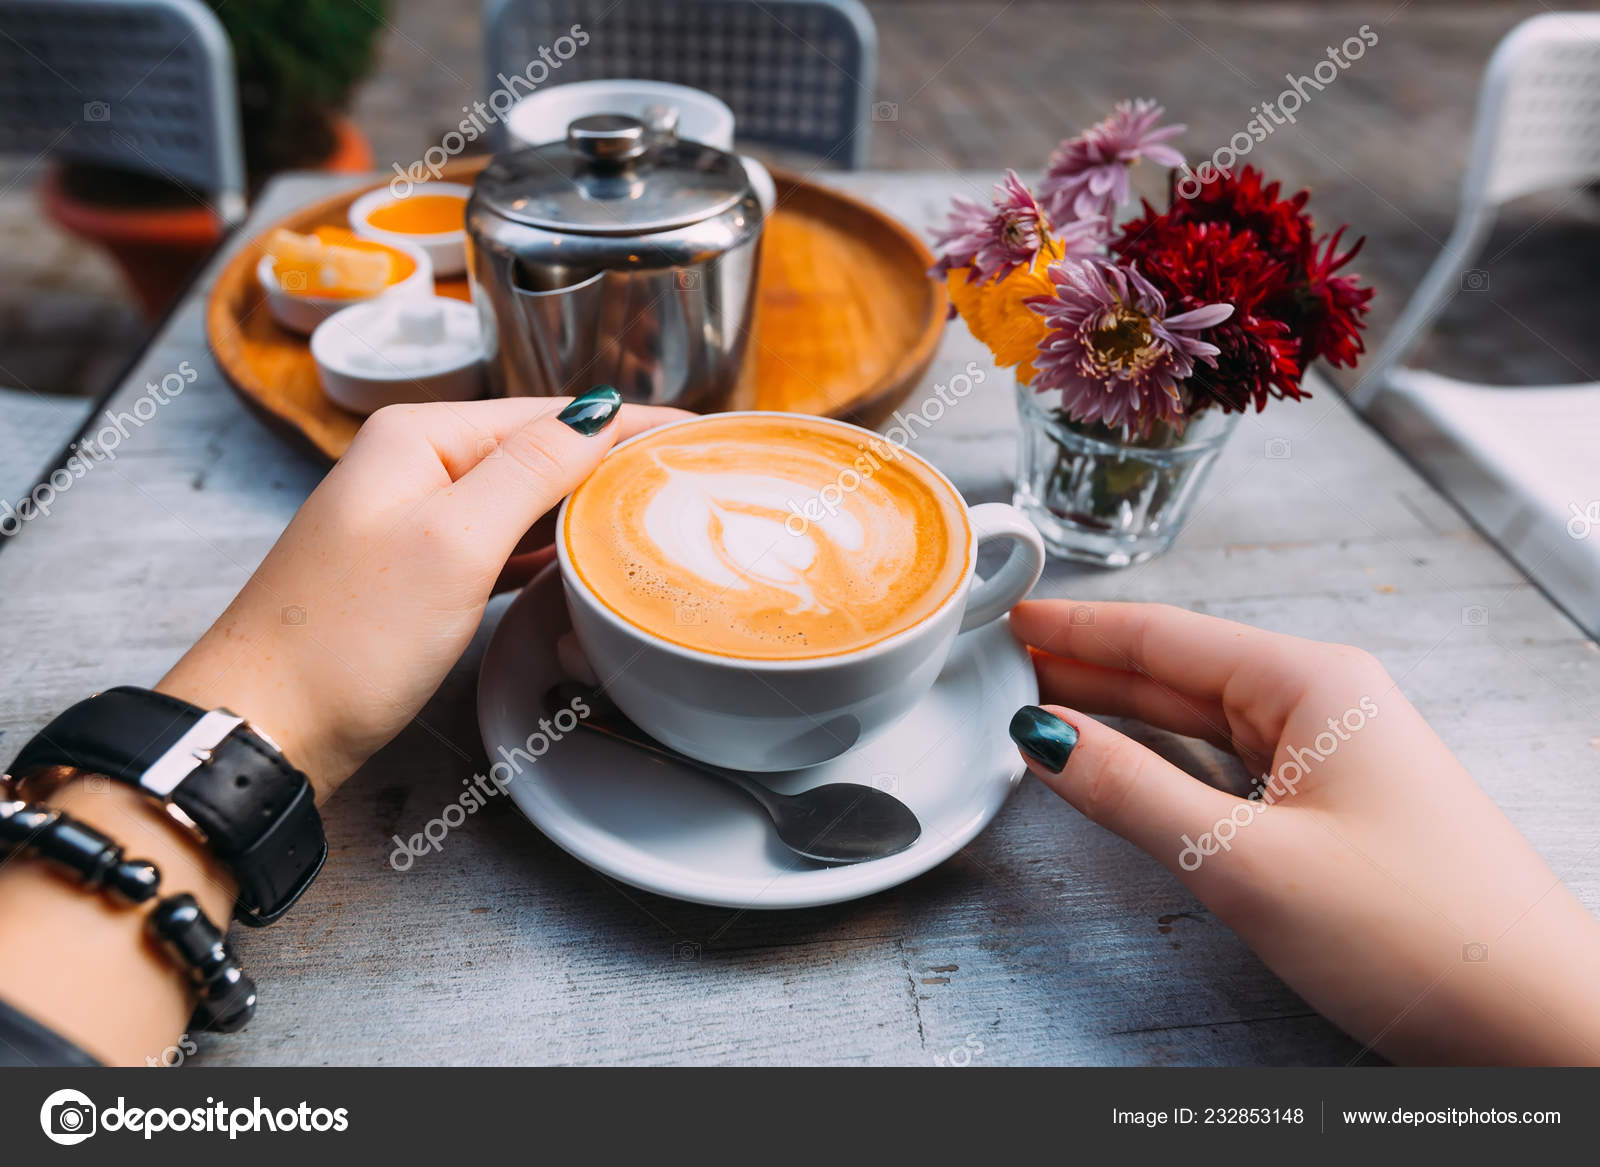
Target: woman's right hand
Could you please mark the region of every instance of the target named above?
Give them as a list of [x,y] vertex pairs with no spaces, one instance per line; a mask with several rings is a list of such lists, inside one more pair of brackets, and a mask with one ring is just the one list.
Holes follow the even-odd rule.
[[[1032,772],[1081,812],[1157,857],[1309,1003],[1356,1038],[1396,1061],[1431,1063],[1600,1063],[1600,927],[1454,758],[1374,658],[1358,649],[1289,637],[1163,605],[1053,601],[1025,602],[1010,617],[1014,632],[1033,649],[1045,708],[1020,710],[1011,727]],[[1231,750],[1257,779],[1253,802],[1205,784],[1087,713],[1133,718]]]

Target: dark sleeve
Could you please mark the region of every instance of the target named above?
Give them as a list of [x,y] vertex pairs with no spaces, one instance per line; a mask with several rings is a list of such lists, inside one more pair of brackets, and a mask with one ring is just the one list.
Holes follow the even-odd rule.
[[93,1067],[102,1064],[71,1042],[0,1000],[0,1067]]

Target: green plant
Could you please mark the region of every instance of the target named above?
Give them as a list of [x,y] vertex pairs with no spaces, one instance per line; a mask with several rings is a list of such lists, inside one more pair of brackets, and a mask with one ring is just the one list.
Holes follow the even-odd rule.
[[352,91],[372,67],[379,32],[385,24],[386,0],[208,0],[229,36],[233,46],[248,175],[252,189],[278,170],[314,164],[329,154],[334,144],[333,114],[343,109]]

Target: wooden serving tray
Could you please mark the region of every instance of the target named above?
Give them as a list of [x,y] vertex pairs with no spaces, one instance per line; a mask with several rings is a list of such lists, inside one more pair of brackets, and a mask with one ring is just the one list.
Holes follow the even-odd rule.
[[[944,287],[926,276],[934,257],[910,230],[870,205],[782,171],[774,172],[779,205],[766,224],[751,352],[734,406],[825,415],[876,427],[918,386],[934,355],[945,324],[947,299]],[[319,225],[347,225],[348,206],[375,183],[300,208],[257,236],[230,261],[215,284],[207,306],[206,325],[210,349],[230,383],[271,428],[331,461],[342,455],[363,420],[334,404],[321,390],[307,339],[280,327],[272,318],[255,276],[264,238],[277,226],[304,233]],[[462,160],[445,169],[444,180],[470,183],[488,159]],[[436,281],[439,294],[470,299],[465,277]]]

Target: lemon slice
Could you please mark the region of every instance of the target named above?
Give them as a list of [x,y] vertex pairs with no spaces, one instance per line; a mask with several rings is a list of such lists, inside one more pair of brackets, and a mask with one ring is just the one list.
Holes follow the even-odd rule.
[[384,250],[345,246],[280,228],[272,233],[267,242],[267,250],[274,258],[274,270],[282,289],[293,294],[345,298],[377,295],[393,281],[395,262],[392,254]]

